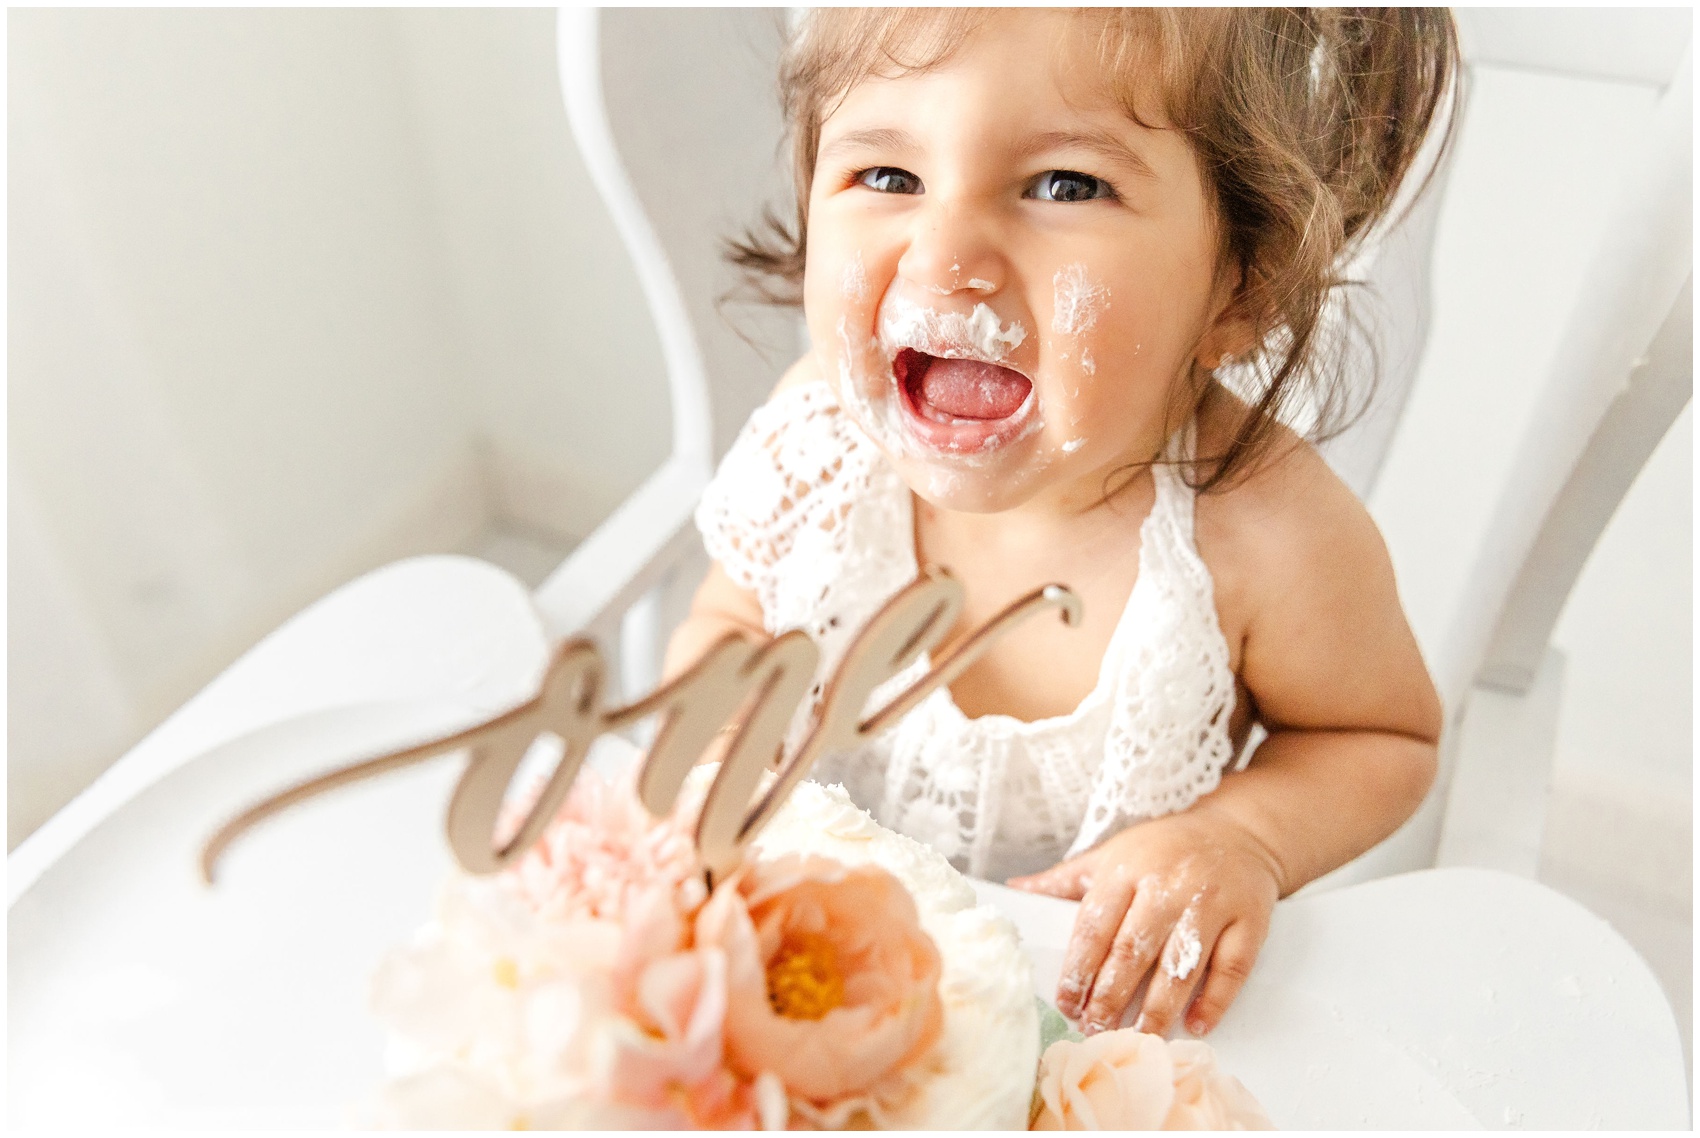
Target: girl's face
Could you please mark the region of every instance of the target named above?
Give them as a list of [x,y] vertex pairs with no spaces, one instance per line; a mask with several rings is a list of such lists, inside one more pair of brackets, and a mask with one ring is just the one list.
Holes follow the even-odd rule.
[[1214,366],[1229,330],[1223,314],[1238,278],[1222,271],[1210,209],[1195,158],[1179,131],[1140,127],[1123,111],[1097,63],[1092,22],[1065,12],[1013,10],[990,15],[943,65],[923,73],[867,80],[854,87],[823,124],[809,207],[805,309],[816,363],[837,386],[841,402],[921,497],[944,509],[995,513],[1032,502],[1082,509],[1099,499],[1108,472],[1155,456],[1186,404],[1177,402],[1195,359]]

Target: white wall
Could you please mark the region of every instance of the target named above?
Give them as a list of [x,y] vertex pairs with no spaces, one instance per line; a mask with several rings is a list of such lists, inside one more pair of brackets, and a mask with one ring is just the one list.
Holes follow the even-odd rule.
[[696,328],[713,387],[713,440],[716,455],[725,451],[753,408],[764,401],[782,372],[799,355],[796,314],[736,300],[739,276],[723,258],[723,240],[754,222],[762,205],[772,204],[785,219],[791,192],[790,156],[782,150],[777,85],[777,54],[784,37],[784,9],[688,9],[624,8],[604,11],[605,83],[610,121],[617,138],[630,141],[627,159],[634,186],[667,249]]
[[495,509],[512,522],[570,537],[582,537],[666,457],[670,427],[659,346],[627,260],[569,134],[557,79],[554,12],[547,9],[415,9],[390,12],[415,112],[410,121],[426,155],[428,191],[442,240],[441,278],[459,335],[460,377],[485,448]]
[[636,286],[568,137],[556,80],[550,11],[222,10],[17,10],[8,22],[9,449],[8,843],[16,841],[263,633],[336,584],[399,556],[458,547],[496,519],[581,537],[663,457],[668,433],[658,352]]
[[[446,245],[446,282],[467,357],[464,377],[485,440],[495,509],[510,521],[559,534],[582,537],[665,456],[670,427],[659,348],[628,264],[569,135],[557,87],[553,11],[535,9],[413,9],[394,12],[430,175],[428,187]],[[781,12],[744,9],[622,9],[603,12],[604,84],[610,118],[633,184],[659,234],[691,311],[712,384],[717,452],[724,448],[796,354],[791,320],[767,310],[715,303],[738,282],[721,255],[721,242],[789,189],[775,86]],[[565,368],[577,382],[559,382]]]
[[13,614],[47,604],[32,588],[52,576],[59,607],[82,609],[87,635],[73,653],[47,628],[14,628],[8,642],[11,675],[47,674],[65,683],[93,663],[124,692],[122,717],[111,699],[100,730],[77,719],[50,721],[12,685],[9,778],[12,840],[48,806],[31,777],[43,764],[99,765],[114,738],[134,739],[257,634],[379,548],[427,547],[457,540],[482,520],[453,374],[438,260],[431,242],[420,173],[385,17],[371,12],[63,11],[14,12],[9,18],[9,499],[33,516],[14,559],[8,606]]

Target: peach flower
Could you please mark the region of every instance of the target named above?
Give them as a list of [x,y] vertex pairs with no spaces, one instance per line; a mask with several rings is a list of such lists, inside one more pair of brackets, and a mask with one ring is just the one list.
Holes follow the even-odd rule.
[[728,995],[725,1044],[731,1065],[748,1075],[771,1071],[797,1099],[819,1106],[850,1098],[877,1094],[881,1081],[896,1076],[930,1049],[943,1029],[943,1010],[937,989],[942,965],[936,948],[921,927],[914,901],[896,877],[874,866],[850,868],[822,858],[793,856],[750,864],[716,890],[696,919],[697,946],[718,946],[726,952]]
[[614,1024],[605,1046],[599,1099],[652,1112],[650,1125],[694,1129],[782,1129],[787,1113],[783,1092],[738,1078],[723,1064],[723,1030],[727,1006],[726,957],[718,947],[672,953],[650,961],[635,977],[630,990],[632,1002]]
[[1243,1085],[1217,1068],[1214,1053],[1206,1043],[1185,1040],[1169,1042],[1158,1036],[1125,1029],[1099,1033],[1080,1042],[1062,1039],[1049,1046],[1041,1060],[1036,1091],[1041,1103],[1030,1130],[1240,1130],[1273,1128],[1265,1112]]
[[1175,1099],[1165,1123],[1165,1129],[1217,1130],[1238,1129],[1274,1129],[1273,1125],[1261,1106],[1239,1080],[1221,1071],[1217,1065],[1215,1054],[1208,1044],[1193,1040],[1175,1040],[1168,1045],[1175,1072]]

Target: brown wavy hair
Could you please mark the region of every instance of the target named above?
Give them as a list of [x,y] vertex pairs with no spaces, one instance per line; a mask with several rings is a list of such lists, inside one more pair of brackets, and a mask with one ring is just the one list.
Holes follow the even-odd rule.
[[[1431,174],[1450,139],[1460,66],[1456,28],[1446,8],[1163,9],[1080,9],[1080,16],[1101,21],[1098,51],[1130,118],[1149,126],[1135,102],[1155,76],[1165,122],[1187,135],[1212,197],[1224,267],[1238,268],[1243,282],[1234,302],[1260,333],[1250,357],[1236,361],[1239,393],[1251,408],[1223,453],[1198,460],[1209,471],[1197,487],[1208,491],[1246,470],[1274,439],[1277,425],[1308,405],[1313,441],[1339,433],[1367,406],[1374,379],[1355,394],[1345,375],[1343,340],[1323,317],[1331,302],[1350,321],[1345,264],[1386,216],[1432,125],[1445,123]],[[864,78],[929,70],[943,64],[988,14],[986,9],[822,9],[807,15],[781,62],[780,92],[792,144],[795,208],[788,220],[769,207],[756,227],[728,244],[728,255],[766,303],[800,305],[808,225],[808,203],[823,122],[847,92]],[[1213,375],[1194,369],[1191,410],[1203,400]]]

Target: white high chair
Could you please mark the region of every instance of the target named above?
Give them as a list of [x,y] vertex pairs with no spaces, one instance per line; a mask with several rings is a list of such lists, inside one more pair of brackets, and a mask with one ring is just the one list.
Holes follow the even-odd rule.
[[[339,590],[275,631],[152,733],[8,858],[11,1123],[324,1126],[379,1082],[382,1036],[360,1009],[363,975],[428,914],[433,886],[449,866],[437,828],[455,764],[440,762],[314,800],[256,831],[230,852],[219,890],[203,890],[193,876],[197,844],[233,810],[306,774],[478,722],[530,695],[552,639],[586,630],[616,651],[627,690],[646,689],[698,557],[689,517],[727,433],[712,420],[709,378],[734,377],[751,404],[778,369],[709,327],[713,299],[678,282],[708,282],[715,249],[688,226],[660,236],[624,169],[643,134],[616,132],[602,98],[626,67],[654,67],[681,46],[655,14],[566,10],[560,16],[561,79],[572,131],[637,269],[667,360],[674,443],[670,459],[533,594],[497,569],[462,558],[421,558],[387,567]],[[1682,1126],[1688,1118],[1680,1049],[1669,1011],[1644,963],[1604,924],[1548,889],[1505,875],[1456,868],[1373,882],[1282,903],[1259,971],[1212,1042],[1283,1126]],[[1682,160],[1651,158],[1625,215],[1655,218],[1636,243],[1602,249],[1591,322],[1576,322],[1541,423],[1524,440],[1533,476],[1503,494],[1477,580],[1433,666],[1451,709],[1476,680],[1525,683],[1581,559],[1645,455],[1686,397],[1688,370],[1687,150],[1687,71],[1660,107],[1662,138]],[[1336,884],[1434,865],[1437,849],[1475,833],[1485,797],[1458,796],[1493,757],[1468,751],[1452,761],[1422,814],[1392,840],[1334,876]],[[1426,313],[1418,303],[1394,308],[1400,352],[1386,401],[1330,455],[1360,492],[1370,489],[1414,374]],[[985,886],[982,894],[1016,919],[1031,947],[1042,992],[1053,986],[1073,906]],[[1373,272],[1390,294],[1422,298],[1438,194],[1388,239]],[[764,106],[772,74],[703,61],[684,81],[736,105]],[[728,16],[755,40],[769,16]],[[642,35],[643,59],[607,50]],[[1648,360],[1613,404],[1614,389],[1641,356]],[[749,406],[726,410],[734,427]]]
[[[1476,544],[1436,553],[1434,561],[1468,568],[1443,626],[1417,629],[1448,714],[1439,778],[1422,808],[1398,834],[1316,886],[1347,883],[1433,864],[1480,865],[1533,876],[1538,862],[1563,661],[1549,647],[1554,626],[1591,550],[1633,481],[1692,395],[1692,63],[1690,50],[1654,110],[1644,143],[1634,155],[1583,278],[1583,289],[1563,318],[1563,334],[1534,398],[1534,414],[1511,445],[1515,454],[1505,484],[1492,488],[1490,519]],[[1425,565],[1400,565],[1403,588]],[[1374,507],[1374,481],[1358,488]],[[1392,431],[1376,441],[1384,455]]]

